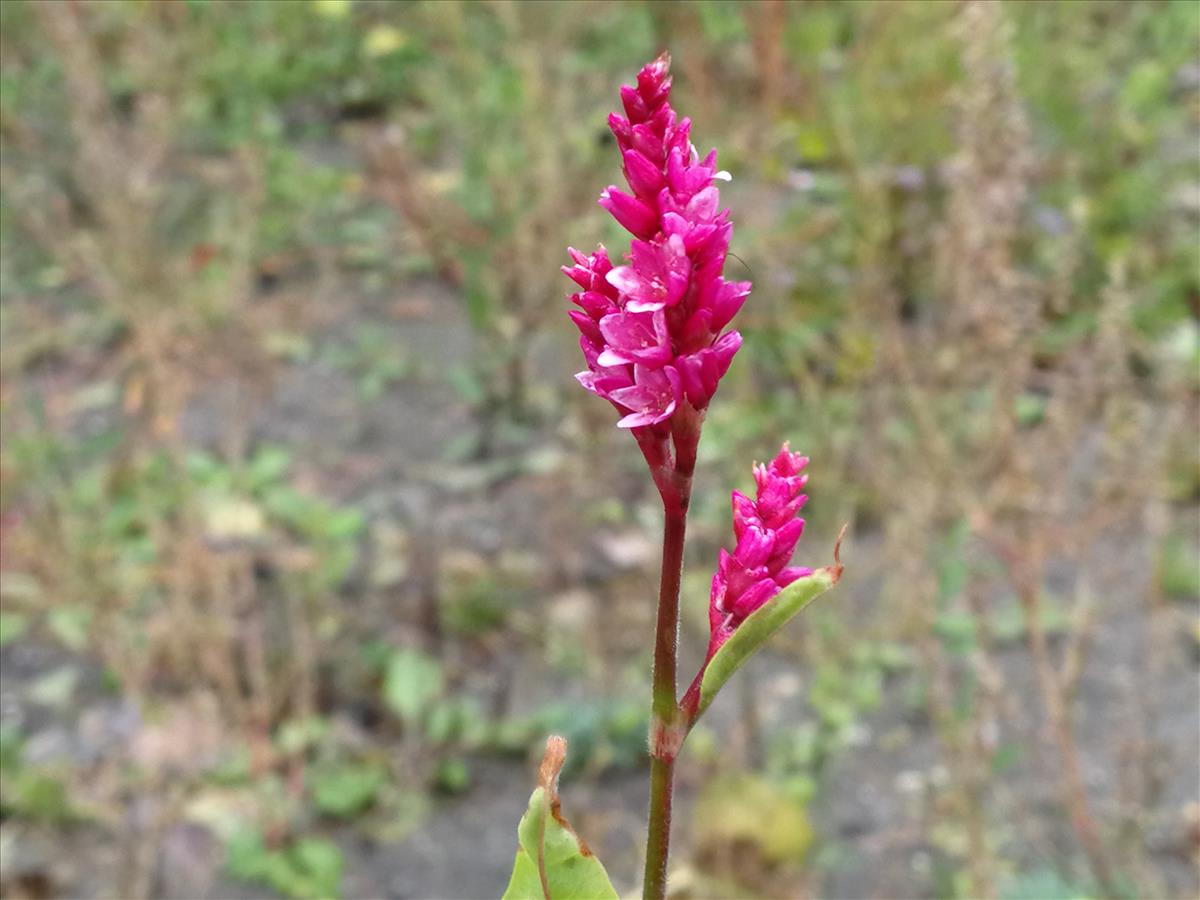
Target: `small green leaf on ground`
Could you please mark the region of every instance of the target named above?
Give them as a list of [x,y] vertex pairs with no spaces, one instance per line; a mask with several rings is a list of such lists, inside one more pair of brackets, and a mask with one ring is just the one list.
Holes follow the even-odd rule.
[[459,758],[448,758],[441,761],[437,767],[434,782],[438,790],[448,794],[457,794],[465,790],[470,784],[470,773],[465,761]]
[[440,662],[415,649],[405,648],[394,652],[388,662],[383,685],[383,698],[392,712],[405,722],[410,724],[421,719],[431,705],[441,694],[444,684],[444,677]]
[[338,896],[343,864],[341,851],[335,844],[323,839],[303,838],[279,850],[271,850],[265,844],[259,830],[244,827],[232,836],[227,849],[228,856],[227,863],[230,874],[239,879],[266,884],[280,894],[300,900],[311,898],[333,898]]
[[373,803],[380,789],[386,781],[386,773],[380,766],[368,764],[328,764],[314,766],[309,774],[314,805],[321,813],[337,817],[348,818],[361,812]]

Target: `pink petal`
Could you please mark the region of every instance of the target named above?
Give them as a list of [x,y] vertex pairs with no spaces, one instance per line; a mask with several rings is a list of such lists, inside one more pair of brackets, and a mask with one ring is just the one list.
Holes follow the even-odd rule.
[[617,141],[619,147],[623,150],[628,150],[632,143],[632,127],[630,122],[626,119],[612,112],[608,118],[608,123],[609,127]]
[[731,612],[739,619],[744,619],[777,594],[780,588],[771,578],[764,578],[754,584],[731,601],[727,601]]
[[661,166],[665,161],[665,153],[662,140],[650,125],[643,123],[632,125],[630,145],[649,159],[657,166]]
[[765,564],[774,546],[774,536],[756,524],[750,524],[743,532],[736,546],[733,554],[740,564],[748,569],[757,568]]
[[602,193],[599,201],[600,205],[607,209],[620,224],[636,236],[644,238],[651,238],[658,231],[658,216],[656,211],[644,202],[621,191],[614,186],[610,186]]
[[713,329],[719,331],[727,325],[741,308],[750,292],[751,288],[751,282],[727,282],[721,281],[718,285],[712,302],[713,318]]
[[582,334],[588,338],[592,342],[599,344],[603,342],[603,338],[596,321],[585,312],[578,310],[569,310],[568,315],[577,326]]
[[676,408],[680,395],[679,376],[671,366],[655,370],[637,364],[634,368],[635,385],[612,392],[611,398],[633,411],[617,423],[619,427],[629,428],[655,424],[669,418]]
[[649,110],[646,103],[636,89],[627,85],[620,87],[620,97],[627,116],[631,122],[638,122],[643,121],[649,116]]
[[776,577],[776,581],[781,587],[785,587],[797,580],[812,575],[814,570],[807,567],[790,567],[781,570]]
[[661,310],[653,313],[619,312],[605,316],[599,323],[599,329],[608,345],[600,359],[601,364],[628,363],[668,363],[672,357],[670,340],[664,315]]
[[653,199],[662,187],[663,182],[662,170],[643,154],[635,150],[630,150],[623,153],[624,170],[630,186],[639,197],[646,199]]
[[711,221],[715,214],[719,203],[719,192],[717,188],[711,186],[698,192],[688,201],[685,213],[686,218],[695,223]]
[[766,565],[769,571],[778,572],[791,559],[796,545],[804,530],[805,520],[796,518],[786,522],[775,531],[774,545]]

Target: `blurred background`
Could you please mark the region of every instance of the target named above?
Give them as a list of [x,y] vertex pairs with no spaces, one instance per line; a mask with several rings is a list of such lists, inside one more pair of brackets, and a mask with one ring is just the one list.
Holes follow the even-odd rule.
[[645,740],[661,511],[639,454],[610,409],[574,383],[582,362],[567,311],[566,246],[628,245],[594,200],[620,167],[605,121],[621,84],[664,48],[674,56],[676,106],[735,178],[722,192],[736,226],[727,275],[756,284],[738,323],[746,342],[712,407],[702,443],[685,576],[682,674],[690,679],[706,641],[708,584],[719,547],[730,540],[728,494],[786,439],[812,457],[808,530],[797,561],[825,565],[844,521],[846,577],[738,676],[692,736],[681,762],[672,883],[677,897],[1195,897],[1200,886],[1200,470],[1197,401],[1200,391],[1200,8],[1191,2],[531,3],[499,2],[6,2],[0,4],[2,499],[0,506],[0,887],[5,897],[491,897],[503,890],[544,735],[569,737],[564,807],[625,892],[639,885],[647,786]]

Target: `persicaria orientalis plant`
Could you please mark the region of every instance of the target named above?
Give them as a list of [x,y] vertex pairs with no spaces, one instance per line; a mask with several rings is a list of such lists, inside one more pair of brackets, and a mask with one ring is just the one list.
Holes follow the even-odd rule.
[[[663,554],[654,651],[649,747],[651,759],[650,807],[643,892],[648,899],[665,897],[675,759],[692,727],[733,672],[793,615],[839,580],[841,563],[819,570],[789,565],[802,531],[807,459],[784,446],[769,463],[754,465],[755,497],[733,491],[733,550],[721,550],[709,600],[710,638],[704,661],[681,699],[677,695],[677,653],[680,592],[686,521],[704,413],[742,343],[741,335],[728,327],[751,291],[751,284],[722,277],[732,231],[728,210],[721,209],[717,182],[731,177],[717,168],[715,150],[701,159],[691,141],[691,120],[678,117],[670,103],[669,55],[664,54],[640,70],[636,85],[620,88],[625,115],[611,114],[607,122],[616,138],[629,191],[609,185],[598,200],[633,237],[627,254],[616,264],[602,245],[589,255],[569,248],[572,265],[562,269],[580,289],[570,297],[587,368],[576,377],[585,388],[613,405],[644,456],[664,506]],[[519,828],[519,847],[506,898],[616,898],[603,867],[571,830],[559,810],[555,784],[566,749],[561,737],[549,741],[539,781]]]

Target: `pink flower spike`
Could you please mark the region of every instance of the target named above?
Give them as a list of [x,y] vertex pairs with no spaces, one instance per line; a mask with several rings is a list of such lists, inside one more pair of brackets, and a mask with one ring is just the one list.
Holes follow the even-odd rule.
[[769,465],[753,466],[758,496],[753,500],[737,490],[732,493],[733,528],[737,540],[734,552],[721,551],[710,597],[710,641],[707,659],[711,657],[746,618],[789,584],[812,573],[811,568],[787,567],[804,527],[803,519],[793,518],[806,499],[801,491],[807,478],[800,473],[809,460],[798,454],[792,454],[786,444]]
[[[562,269],[580,288],[571,298],[579,309],[570,315],[579,329],[589,372],[579,378],[586,388],[607,398],[622,413],[620,427],[638,429],[638,444],[654,469],[672,454],[662,442],[697,441],[702,416],[741,342],[739,334],[725,330],[750,291],[747,282],[726,283],[722,276],[732,230],[727,211],[720,210],[715,150],[700,159],[691,141],[691,119],[677,116],[670,102],[669,57],[665,54],[640,69],[635,84],[620,89],[624,115],[612,112],[607,121],[620,149],[622,166],[631,194],[609,185],[598,200],[633,237],[624,265],[614,266],[603,247],[590,256],[570,249],[572,264]],[[688,416],[681,429],[675,427],[677,412]],[[695,452],[675,445],[675,451],[685,458]]]

